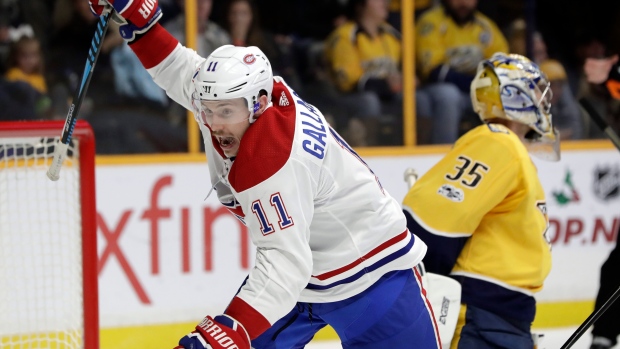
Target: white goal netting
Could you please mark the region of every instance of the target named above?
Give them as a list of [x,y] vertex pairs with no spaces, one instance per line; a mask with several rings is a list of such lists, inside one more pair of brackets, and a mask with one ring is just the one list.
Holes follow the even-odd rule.
[[84,329],[82,279],[82,232],[80,200],[80,181],[78,141],[74,141],[62,169],[60,180],[53,182],[45,176],[52,158],[55,139],[42,137],[14,138],[0,137],[0,349],[45,348],[64,349],[83,348]]

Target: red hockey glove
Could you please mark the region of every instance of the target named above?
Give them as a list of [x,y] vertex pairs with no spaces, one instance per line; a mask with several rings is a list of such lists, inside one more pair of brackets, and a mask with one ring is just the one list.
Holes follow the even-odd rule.
[[173,349],[250,349],[250,339],[243,326],[232,318],[226,315],[220,315],[212,319],[209,315],[200,323],[196,326],[196,330],[182,338],[179,342],[179,345]]
[[99,16],[111,10],[110,5],[114,8],[116,15],[126,22],[121,24],[120,31],[122,37],[129,41],[133,41],[138,34],[142,34],[149,30],[162,16],[162,12],[157,0],[88,0],[91,10],[95,15]]

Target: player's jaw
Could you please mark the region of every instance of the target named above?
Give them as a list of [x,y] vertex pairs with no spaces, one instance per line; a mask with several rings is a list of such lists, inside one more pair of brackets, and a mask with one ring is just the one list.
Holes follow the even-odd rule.
[[212,133],[224,153],[228,157],[233,157],[237,155],[242,137],[250,125],[248,119],[242,122],[224,125],[212,125]]
[[231,157],[236,156],[239,146],[241,140],[234,136],[215,136],[218,142],[220,147],[224,153],[227,157]]

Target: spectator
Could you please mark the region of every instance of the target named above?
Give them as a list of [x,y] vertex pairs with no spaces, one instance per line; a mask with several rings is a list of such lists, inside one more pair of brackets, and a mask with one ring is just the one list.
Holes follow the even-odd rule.
[[453,143],[459,136],[459,127],[465,114],[469,115],[472,108],[469,93],[470,85],[480,61],[489,58],[496,52],[507,52],[508,46],[505,38],[494,22],[477,10],[478,0],[442,0],[441,5],[434,7],[421,15],[416,26],[416,57],[418,72],[424,84],[421,88],[430,94],[434,108],[432,139],[433,143]]
[[4,121],[17,120],[29,120],[38,118],[37,112],[35,108],[36,102],[40,95],[34,88],[27,83],[22,81],[10,82],[0,75],[0,120]]
[[260,24],[259,12],[253,0],[229,0],[226,5],[224,11],[224,27],[231,36],[232,42],[235,46],[257,46],[269,57],[275,74],[283,77],[291,87],[297,90],[301,90],[301,85],[295,68],[295,64],[291,48],[292,46],[292,38],[286,35],[275,35],[270,32],[263,30]]
[[[56,118],[63,119],[67,112],[68,105],[73,93],[77,89],[85,64],[93,36],[97,27],[98,18],[92,15],[87,1],[81,0],[57,0],[55,10],[55,20],[54,30],[50,37],[50,47],[49,54],[46,58],[46,76]],[[106,35],[88,90],[86,97],[82,104],[80,116],[87,118],[94,106],[107,106],[116,95],[109,99],[110,91],[114,91],[113,75],[109,59],[109,50],[123,42],[118,40],[118,35]]]
[[[564,66],[560,61],[549,58],[546,42],[540,32],[534,32],[532,36],[532,48],[531,57],[532,61],[539,65],[542,72],[546,74],[551,84],[551,89],[553,93],[551,111],[556,126],[560,134],[562,140],[573,139],[580,139],[584,137],[584,121],[582,112],[568,82],[568,78],[566,70]],[[508,30],[508,40],[510,52],[526,56],[527,52],[526,46],[526,22],[522,19],[518,19],[513,21]]]
[[163,89],[156,85],[149,74],[142,68],[142,64],[125,42],[111,50],[110,56],[111,64],[114,74],[114,84],[116,93],[120,96],[131,100],[144,102],[153,104],[157,107],[165,108],[169,106],[169,101]]
[[[586,75],[587,82],[595,84],[600,84],[612,82],[616,82],[620,80],[620,70],[617,64],[619,60],[619,56],[617,54],[607,58],[587,58],[584,65],[584,71]],[[613,98],[620,98],[619,94]],[[611,69],[615,67],[615,71]]]
[[[620,128],[620,118],[615,116],[620,114],[620,99],[614,97],[611,93],[615,91],[613,85],[607,86],[613,83],[614,79],[603,80],[603,84],[594,82],[605,78],[599,73],[602,68],[609,69],[615,57],[605,58],[609,53],[608,47],[598,38],[591,38],[578,46],[577,47],[577,56],[582,68],[579,83],[578,96],[587,100],[591,103],[593,108],[614,128]],[[606,136],[589,118],[586,126],[587,134],[587,138],[606,138]],[[597,66],[601,63],[608,66]]]
[[7,69],[6,65],[9,53],[12,43],[16,41],[23,36],[35,36],[31,25],[24,23],[20,20],[20,14],[19,3],[15,0],[0,0],[0,75],[3,75]]
[[506,31],[508,44],[510,52],[513,53],[525,56],[531,55],[530,59],[538,64],[549,58],[546,42],[544,41],[541,33],[536,31],[532,34],[532,53],[527,53],[527,25],[524,19],[518,18],[511,22]]
[[[206,57],[210,55],[216,48],[226,44],[232,44],[230,36],[225,30],[216,23],[209,20],[212,10],[213,0],[197,0],[197,25],[196,50],[199,55]],[[183,44],[186,44],[185,33],[186,35],[186,28],[185,13],[181,11],[178,15],[165,24],[165,28]],[[178,5],[182,10],[184,8],[185,0],[177,0]]]
[[47,87],[43,72],[43,65],[44,61],[41,52],[40,42],[36,38],[23,36],[13,44],[9,55],[8,64],[8,70],[6,74],[7,80],[12,81],[22,81],[26,82],[42,94],[47,93]]
[[[97,139],[97,154],[121,154],[167,152],[178,152],[186,150],[187,133],[183,125],[169,122],[166,106],[168,100],[161,89],[153,84],[152,79],[143,70],[133,68],[137,61],[136,55],[128,51],[113,22],[105,37],[87,93],[80,110],[80,116],[91,123]],[[58,0],[55,9],[59,12],[56,18],[56,28],[51,37],[50,54],[46,66],[49,67],[48,79],[54,107],[54,115],[58,118],[65,118],[69,104],[78,85],[83,72],[89,48],[99,19],[90,10],[88,0]]]
[[43,54],[45,57],[47,55],[49,44],[49,36],[52,30],[52,19],[50,15],[56,1],[26,0],[18,0],[19,5],[20,15],[24,23],[27,23],[29,27],[31,27],[34,37],[36,37],[40,43]]
[[6,79],[11,82],[20,81],[27,83],[32,88],[36,91],[35,102],[35,110],[36,114],[43,117],[50,109],[51,105],[51,101],[47,94],[48,92],[44,76],[44,60],[42,56],[40,44],[36,38],[23,36],[13,44],[10,51],[7,64],[8,70],[6,74]]
[[[350,0],[348,15],[350,20],[334,30],[327,39],[325,54],[332,78],[339,92],[339,102],[351,107],[352,112],[345,114],[349,119],[335,121],[339,125],[347,124],[350,130],[342,135],[354,146],[375,145],[378,137],[377,132],[381,123],[401,119],[401,94],[402,90],[400,34],[386,22],[388,15],[388,4],[386,0]],[[360,119],[364,124],[368,134],[366,141],[357,134],[349,131],[359,129]]]
[[553,93],[551,101],[551,111],[562,140],[577,139],[583,138],[583,120],[580,107],[569,86],[566,72],[563,66],[559,61],[551,59],[545,59],[540,64],[540,69],[547,77],[550,82]]

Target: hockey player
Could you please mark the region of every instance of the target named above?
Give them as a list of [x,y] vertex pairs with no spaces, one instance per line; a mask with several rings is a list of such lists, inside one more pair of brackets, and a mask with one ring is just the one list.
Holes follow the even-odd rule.
[[547,236],[548,220],[544,192],[528,150],[550,160],[559,160],[559,141],[549,113],[551,93],[547,79],[535,64],[522,56],[497,53],[491,58],[480,63],[471,86],[471,98],[474,108],[484,124],[471,130],[459,139],[449,153],[420,178],[405,197],[403,204],[410,231],[424,240],[428,247],[424,262],[427,271],[450,276],[460,282],[462,287],[461,308],[451,348],[459,349],[512,348],[534,348],[530,330],[535,313],[534,293],[540,291],[551,266],[550,244]]
[[[180,340],[178,348],[192,349],[209,348],[302,348],[319,329],[330,324],[338,334],[344,348],[438,348],[438,337],[419,277],[412,268],[421,261],[426,249],[425,244],[407,230],[405,218],[398,202],[387,193],[371,169],[329,126],[320,111],[300,98],[281,78],[273,76],[268,58],[256,47],[221,46],[205,59],[182,45],[156,22],[162,16],[156,0],[110,0],[118,14],[129,23],[121,26],[121,33],[156,82],[177,102],[194,113],[204,138],[212,185],[221,203],[248,226],[253,243],[257,246],[255,266],[222,315],[208,316],[191,333]],[[93,11],[99,15],[109,6],[105,1],[89,0]]]

